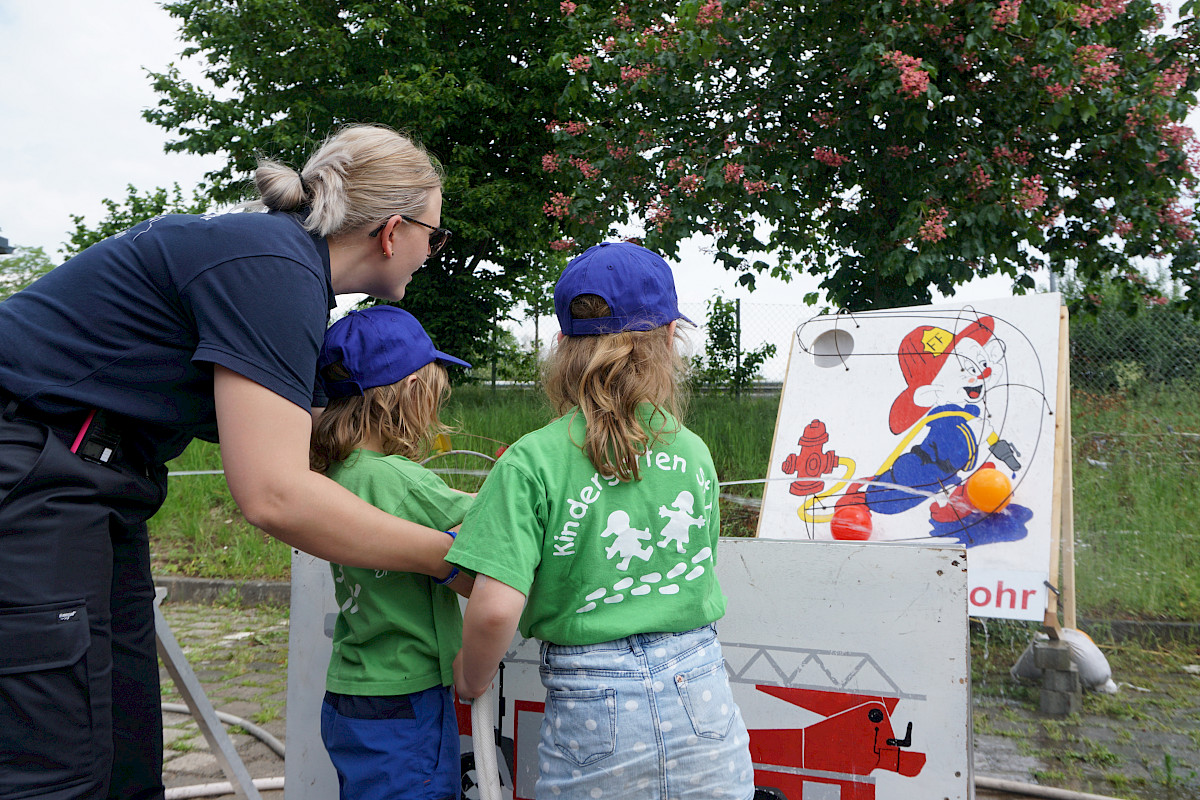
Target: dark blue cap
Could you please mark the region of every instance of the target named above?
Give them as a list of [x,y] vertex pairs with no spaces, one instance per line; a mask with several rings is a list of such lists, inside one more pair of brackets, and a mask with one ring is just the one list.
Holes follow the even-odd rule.
[[413,315],[394,306],[377,306],[361,311],[352,311],[337,321],[327,330],[318,361],[318,371],[329,399],[362,395],[365,389],[396,383],[431,362],[472,367],[469,363],[436,350],[431,339]]
[[[554,293],[555,308],[562,333],[569,336],[607,334],[628,330],[647,331],[668,324],[678,319],[694,324],[679,312],[672,272],[662,257],[643,247],[629,242],[596,244],[571,261],[558,280]],[[609,317],[589,319],[573,319],[570,312],[571,301],[584,294],[596,294],[607,303],[613,313]]]

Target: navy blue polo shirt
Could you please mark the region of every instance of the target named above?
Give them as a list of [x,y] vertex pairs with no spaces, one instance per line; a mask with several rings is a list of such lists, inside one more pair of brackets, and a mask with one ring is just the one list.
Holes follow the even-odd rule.
[[232,213],[217,215],[168,215],[148,220],[92,246],[0,304],[0,388],[41,411],[55,414],[99,407],[131,419],[132,444],[142,457],[160,463],[178,455],[193,437],[216,441],[217,430],[213,389],[213,364],[223,365],[308,410],[313,399],[317,359],[333,301],[327,242],[306,232],[296,215],[277,213]]

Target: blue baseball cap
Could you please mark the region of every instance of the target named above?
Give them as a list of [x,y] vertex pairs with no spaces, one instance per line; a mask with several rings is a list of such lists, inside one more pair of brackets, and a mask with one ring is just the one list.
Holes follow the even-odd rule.
[[[555,308],[562,333],[567,336],[609,334],[627,330],[646,331],[668,324],[678,319],[695,324],[679,312],[672,272],[662,257],[643,247],[629,242],[597,244],[570,261],[557,282],[554,292]],[[592,319],[573,319],[569,307],[576,297],[592,293],[602,298],[612,311],[612,316]]]
[[467,362],[436,350],[429,336],[411,313],[392,306],[378,306],[360,311],[352,311],[337,321],[327,330],[318,360],[318,371],[329,399],[362,395],[366,389],[396,383],[429,363],[436,362],[471,367]]

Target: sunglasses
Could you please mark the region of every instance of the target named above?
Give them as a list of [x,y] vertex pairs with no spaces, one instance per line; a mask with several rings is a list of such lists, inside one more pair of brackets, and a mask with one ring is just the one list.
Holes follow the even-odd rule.
[[[429,236],[429,256],[437,255],[445,246],[452,234],[449,229],[433,226],[406,215],[400,214],[401,219],[407,222],[419,225],[432,231]],[[378,236],[387,225],[387,220],[369,234],[372,238]]]

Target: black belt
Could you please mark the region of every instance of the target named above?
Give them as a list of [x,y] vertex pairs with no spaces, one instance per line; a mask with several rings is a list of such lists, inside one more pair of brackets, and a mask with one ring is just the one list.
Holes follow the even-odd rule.
[[65,412],[48,412],[21,400],[0,387],[0,403],[3,407],[3,416],[7,419],[19,419],[46,425],[75,453],[85,460],[114,466],[120,463],[132,466],[141,472],[146,473],[146,463],[121,447],[124,426],[103,410],[94,409]]

